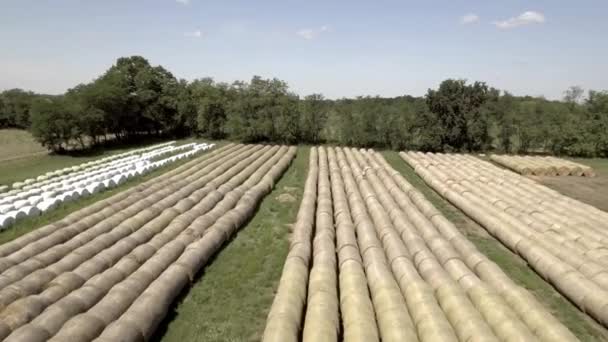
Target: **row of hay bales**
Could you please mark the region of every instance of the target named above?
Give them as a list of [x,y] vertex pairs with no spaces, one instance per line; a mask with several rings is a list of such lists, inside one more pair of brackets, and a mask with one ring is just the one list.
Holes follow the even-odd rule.
[[[53,209],[63,203],[73,201],[119,185],[132,178],[146,174],[157,168],[184,158],[188,158],[201,151],[206,151],[215,145],[203,143],[188,146],[190,150],[158,161],[150,161],[154,154],[143,156],[131,156],[70,174],[43,181],[32,183],[20,190],[13,189],[0,199],[0,230],[4,230],[21,218],[32,217]],[[166,150],[173,149],[170,151],[181,149],[170,146],[162,149]]]
[[0,339],[7,341],[140,341],[149,339],[170,308],[175,298],[192,280],[209,259],[253,214],[259,202],[268,193],[295,156],[295,148],[275,146],[241,145],[230,144],[141,185],[74,213],[62,220],[0,246]]
[[479,223],[506,246],[526,260],[531,267],[582,310],[604,325],[608,327],[608,213],[560,194],[531,180],[468,155],[457,155],[407,152],[400,154],[431,187]]
[[[86,176],[101,174],[109,170],[125,168],[140,168],[148,164],[152,164],[151,159],[165,154],[184,149],[191,149],[190,153],[183,153],[184,156],[191,155],[194,151],[211,149],[215,145],[205,143],[199,144],[193,143],[176,146],[161,146],[157,145],[144,149],[127,152],[125,156],[121,154],[104,158],[69,168],[70,172],[60,170],[63,174],[50,177],[46,175],[42,175],[35,179],[31,178],[14,184],[11,190],[0,195],[0,204],[8,197],[11,198],[20,194],[36,189],[41,189],[45,190],[55,187],[59,184],[76,179],[80,179]],[[169,161],[169,157],[164,160]],[[142,151],[150,151],[145,153]]]
[[55,177],[67,176],[71,173],[81,171],[85,169],[94,169],[97,167],[103,167],[103,165],[117,160],[128,158],[136,158],[135,154],[142,154],[152,150],[160,149],[172,145],[176,142],[174,141],[158,144],[113,155],[73,166],[51,171],[39,176],[35,179],[26,179],[25,181],[13,183],[9,188],[16,189],[27,189],[33,182],[41,182],[49,180]]
[[529,156],[507,155],[491,155],[490,159],[495,162],[523,175],[550,176],[575,176],[596,177],[595,171],[589,166],[563,159],[551,156]]
[[[492,341],[507,340],[530,341],[577,341],[576,337],[555,318],[526,290],[518,286],[495,264],[483,254],[415,188],[374,151],[343,148],[321,148],[312,148],[306,191],[277,292],[268,317],[263,342],[320,341]],[[329,212],[333,212],[334,229],[330,228]],[[332,191],[326,196],[328,180]],[[328,209],[327,200],[332,202],[332,209]],[[329,180],[324,170],[329,167]],[[316,196],[316,209],[311,200]]]

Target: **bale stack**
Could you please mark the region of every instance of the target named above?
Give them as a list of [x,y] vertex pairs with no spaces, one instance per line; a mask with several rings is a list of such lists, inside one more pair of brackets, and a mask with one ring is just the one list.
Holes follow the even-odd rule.
[[254,212],[260,200],[268,193],[294,157],[296,149],[276,146],[229,145],[183,165],[157,178],[69,215],[64,219],[0,246],[0,339],[8,341],[84,341],[149,340],[177,296],[192,280],[209,259]]
[[[397,172],[376,152],[342,148],[327,148],[329,177],[325,176],[324,149],[320,148],[317,200],[317,220],[314,225],[315,244],[306,256],[314,255],[309,269],[300,270],[302,277],[287,277],[291,258],[287,259],[279,289],[267,321],[264,341],[275,341],[280,338],[285,341],[315,340],[322,341],[498,341],[507,340],[530,341],[576,341],[576,337],[554,317],[526,290],[518,286],[495,264],[482,253],[418,191]],[[302,287],[286,280],[306,281],[306,271],[310,272],[308,304],[303,306]],[[335,231],[329,230],[329,217],[318,215],[330,211],[324,204],[329,198],[332,202]],[[335,266],[315,270],[321,261],[336,260],[333,253],[337,254],[337,285],[334,276]],[[339,290],[339,322],[336,330],[334,293],[336,286]],[[331,188],[331,197],[323,194],[327,177]],[[282,316],[289,311],[284,303],[294,303],[293,314]],[[324,298],[321,310],[319,303],[311,298]],[[287,283],[295,289],[291,295],[287,292]],[[311,322],[316,322],[314,331],[307,331]],[[280,320],[289,323],[281,330]],[[304,320],[300,313],[303,307],[306,311]],[[306,238],[309,242],[312,234],[308,233]],[[341,332],[336,338],[335,331]]]
[[479,223],[490,233],[523,258],[544,278],[579,307],[604,325],[608,325],[608,213],[560,194],[529,179],[499,168],[487,162],[466,155],[424,154],[409,152],[400,154],[431,187]]
[[307,288],[312,251],[312,238],[314,229],[317,192],[318,166],[318,155],[317,148],[311,148],[309,159],[309,167],[303,195],[296,222],[293,229],[289,252],[287,256],[276,295],[269,313],[262,341],[271,342],[297,342],[300,335],[304,314],[304,310],[307,300]]
[[489,159],[516,172],[523,175],[548,176],[578,176],[593,177],[596,175],[594,171],[591,167],[578,163],[563,159],[550,156],[528,156],[506,155],[491,155]]
[[[61,203],[75,200],[81,197],[85,197],[119,185],[132,178],[137,177],[168,163],[191,156],[214,147],[214,144],[204,143],[200,144],[193,143],[177,146],[167,146],[163,144],[108,157],[76,166],[67,168],[41,176],[36,179],[29,179],[13,184],[13,189],[5,193],[0,193],[0,210],[10,205],[14,212],[9,215],[23,217],[19,212],[24,213],[25,207],[34,205],[42,212],[54,209]],[[174,153],[185,149],[188,151],[170,157],[152,162],[152,158],[157,158],[169,153]],[[47,201],[44,205],[39,200],[35,204],[31,204],[41,196]],[[2,228],[8,228],[7,224]]]

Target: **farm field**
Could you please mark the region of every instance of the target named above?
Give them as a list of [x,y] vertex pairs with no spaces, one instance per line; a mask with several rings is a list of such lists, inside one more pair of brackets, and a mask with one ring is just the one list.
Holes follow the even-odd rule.
[[[324,340],[332,322],[336,337],[364,341],[400,339],[409,336],[421,339],[462,340],[474,335],[494,339],[513,334],[523,339],[564,340],[600,341],[608,338],[605,328],[579,310],[527,266],[526,261],[503,246],[501,242],[430,188],[395,151],[376,152],[342,148],[317,148],[299,147],[293,160],[272,191],[255,205],[243,225],[216,254],[205,254],[202,271],[193,271],[172,290],[170,298],[160,296],[164,304],[153,310],[159,318],[149,313],[147,326],[130,317],[141,316],[141,306],[154,307],[163,290],[159,278],[152,282],[142,266],[127,263],[130,254],[139,258],[150,255],[143,246],[179,241],[196,223],[220,217],[217,208],[229,195],[220,200],[211,188],[230,194],[243,192],[211,180],[210,171],[219,177],[243,180],[262,164],[267,168],[296,150],[276,147],[221,145],[217,151],[158,170],[111,190],[85,199],[81,206],[71,203],[42,217],[18,223],[14,228],[0,233],[0,251],[3,255],[11,245],[56,223],[72,222],[79,212],[101,207],[128,193],[141,193],[160,180],[173,184],[191,169],[190,180],[197,174],[205,178],[196,182],[198,189],[185,198],[192,200],[197,192],[202,200],[189,209],[180,206],[190,202],[183,199],[136,229],[120,222],[113,232],[103,233],[51,263],[41,265],[25,259],[24,249],[1,256],[0,293],[0,336],[13,341],[32,336],[33,340],[46,340],[47,316],[65,315],[66,305],[78,305],[77,313],[56,323],[54,340],[74,339],[91,340],[86,329],[92,329],[102,341],[120,337],[137,341],[139,334],[153,341],[257,341]],[[283,266],[302,261],[302,249],[289,246],[302,246],[307,239],[310,243],[309,272],[297,290],[284,291]],[[125,247],[135,243],[130,237],[115,245],[107,245],[91,255],[94,243],[116,234],[130,234],[140,245],[128,254]],[[287,293],[300,293],[300,304],[287,299],[289,315],[276,314],[276,302]],[[298,307],[307,309],[288,325],[281,321],[278,335],[272,335],[273,318],[292,315]],[[92,297],[91,290],[111,277],[118,277],[117,288]],[[99,320],[111,301],[130,297],[121,314],[111,313]],[[482,266],[469,267],[462,253],[472,250]],[[137,283],[148,278],[149,288],[138,295],[124,289],[142,288]],[[248,161],[226,165],[229,155],[240,155]],[[322,265],[331,257],[334,252],[335,275]],[[36,260],[53,253],[40,250],[40,242],[31,242],[38,248]],[[334,298],[326,302],[327,283],[335,287]],[[455,315],[449,306],[455,301],[464,313]],[[136,269],[124,279],[115,272]],[[467,317],[468,325],[455,324],[460,316]],[[334,320],[326,315],[327,303],[331,304]],[[118,261],[111,261],[113,253],[122,249]],[[391,324],[391,319],[405,319],[406,324]],[[366,307],[355,314],[353,303]],[[75,266],[72,260],[77,254],[83,261]],[[96,273],[81,285],[80,277]],[[150,257],[147,262],[157,263],[161,258]],[[79,309],[88,297],[92,304]],[[193,212],[204,205],[207,213]],[[433,319],[426,319],[425,312],[432,312]],[[140,243],[144,230],[148,240]],[[50,284],[49,288],[36,283],[43,281]],[[19,276],[32,268],[32,275]],[[88,260],[82,259],[84,254],[95,256]],[[288,339],[291,330],[300,332]],[[521,312],[535,312],[529,318]],[[218,167],[232,175],[220,174]],[[58,291],[63,286],[73,286],[66,290]],[[103,221],[91,227],[103,227]],[[317,246],[326,251],[316,253]]]
[[608,214],[590,206],[571,199],[530,180],[470,156],[437,154],[404,153],[400,154],[429,185],[476,221],[511,250],[522,256],[534,270],[577,306],[606,326],[604,295],[606,288],[604,281],[605,274],[604,239],[606,221],[602,217]]
[[371,151],[362,152],[351,149],[318,148],[311,152],[309,174],[280,283],[265,328],[264,341],[298,341],[301,335],[303,341],[329,341],[339,339],[362,341],[394,341],[434,339],[440,341],[479,339],[486,340],[512,338],[523,340],[576,340],[575,336],[524,288],[517,285],[477,248],[417,190],[378,154]]
[[604,211],[608,211],[608,159],[594,158],[574,158],[573,161],[590,166],[595,170],[596,177],[561,177],[537,176],[529,177],[563,194],[596,207]]
[[36,155],[47,154],[47,150],[37,142],[35,140],[33,136],[28,131],[17,129],[0,129],[0,162],[6,162],[11,160],[24,158]]
[[258,203],[287,168],[296,153],[295,148],[275,146],[228,145],[178,167],[160,176],[68,215],[62,220],[35,230],[0,246],[2,272],[0,279],[1,334],[7,341],[68,340],[105,340],[150,338],[157,325],[162,321],[173,300],[236,229],[253,215]]
[[185,341],[208,341],[212,342],[233,341],[261,341],[267,313],[271,305],[288,249],[291,232],[302,197],[305,180],[308,172],[309,154],[309,147],[299,147],[296,158],[269,195],[262,201],[256,214],[216,256],[187,292],[182,294],[179,302],[161,325],[154,337],[154,341],[180,342]]
[[431,188],[420,176],[416,174],[415,170],[402,159],[397,152],[385,150],[382,154],[390,165],[398,171],[413,185],[425,195],[433,205],[476,245],[476,247],[494,262],[515,282],[529,291],[582,341],[608,341],[608,330],[580,310],[535,272],[530,269],[526,261],[508,249],[498,240],[491,235],[481,226]]

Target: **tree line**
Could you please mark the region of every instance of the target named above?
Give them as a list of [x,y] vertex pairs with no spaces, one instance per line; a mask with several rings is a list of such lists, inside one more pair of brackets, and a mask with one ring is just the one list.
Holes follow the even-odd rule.
[[403,96],[388,98],[366,96],[348,99],[328,100],[319,93],[301,97],[291,91],[287,83],[278,79],[266,79],[256,76],[249,81],[222,83],[206,77],[189,82],[178,79],[162,66],[152,66],[143,56],[122,57],[101,76],[89,83],[76,86],[60,96],[42,95],[16,89],[0,93],[0,127],[28,128],[45,147],[60,152],[71,149],[86,149],[108,141],[124,141],[140,139],[145,136],[183,137],[193,135],[214,139],[225,139],[247,142],[305,143],[314,144],[325,143],[365,147],[434,151],[496,151],[508,153],[548,153],[573,156],[608,156],[608,91],[592,91],[587,94],[577,86],[569,88],[561,101],[552,101],[539,97],[519,97],[493,88],[482,82],[448,79],[436,89],[429,89],[424,97]]

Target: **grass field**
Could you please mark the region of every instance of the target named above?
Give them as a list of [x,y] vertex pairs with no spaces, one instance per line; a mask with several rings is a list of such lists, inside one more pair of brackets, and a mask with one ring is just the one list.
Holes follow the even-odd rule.
[[254,218],[240,230],[233,240],[223,248],[195,282],[158,330],[154,340],[175,342],[194,341],[259,341],[264,329],[266,317],[271,305],[288,250],[288,241],[291,225],[295,220],[299,206],[307,173],[309,148],[300,146],[298,153],[291,166],[276,185],[274,189],[262,202]]
[[387,161],[397,170],[413,185],[418,189],[451,221],[464,232],[467,236],[477,247],[481,251],[499,266],[514,281],[521,286],[526,288],[533,294],[565,325],[582,341],[608,341],[608,330],[603,327],[585,314],[564,297],[529,267],[525,261],[509,250],[458,209],[445,200],[425,183],[410,166],[401,159],[397,152],[386,151],[382,153]]
[[34,139],[30,133],[24,130],[14,129],[0,129],[0,162],[17,158],[21,158],[33,155],[34,154],[44,154],[48,151],[37,142]]

